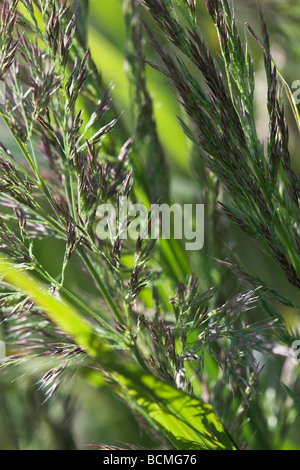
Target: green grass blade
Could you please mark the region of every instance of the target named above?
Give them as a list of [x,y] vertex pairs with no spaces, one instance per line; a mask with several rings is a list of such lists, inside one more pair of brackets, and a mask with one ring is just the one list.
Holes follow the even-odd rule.
[[183,392],[161,381],[150,375],[145,374],[140,377],[137,382],[136,377],[118,376],[118,381],[125,386],[129,397],[135,401],[140,408],[158,425],[173,444],[179,450],[237,450],[236,446],[213,411],[211,406],[206,404],[194,397],[187,395]]

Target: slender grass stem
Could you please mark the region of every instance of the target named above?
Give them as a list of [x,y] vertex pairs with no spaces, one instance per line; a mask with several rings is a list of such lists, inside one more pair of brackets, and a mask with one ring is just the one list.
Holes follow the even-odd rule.
[[120,314],[118,309],[113,300],[110,294],[106,288],[100,276],[97,271],[94,267],[88,256],[84,253],[83,249],[79,249],[79,254],[84,263],[95,282],[99,289],[103,297],[106,301],[109,307],[117,320],[122,324],[123,324],[123,319]]
[[38,265],[33,265],[33,269],[41,275],[44,279],[52,284],[61,292],[78,306],[85,311],[92,317],[96,319],[101,325],[109,331],[115,336],[119,338],[128,348],[131,344],[117,331],[107,322],[100,316],[92,310],[69,290],[62,286],[48,273],[42,267]]

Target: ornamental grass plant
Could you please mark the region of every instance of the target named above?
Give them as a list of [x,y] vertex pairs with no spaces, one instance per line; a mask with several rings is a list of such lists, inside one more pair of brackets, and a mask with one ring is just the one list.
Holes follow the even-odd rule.
[[[262,3],[260,11],[252,0],[238,6],[226,0],[131,0],[104,2],[93,0],[2,0],[0,22],[1,137],[0,148],[0,332],[5,351],[0,360],[0,449],[80,449],[89,445],[101,449],[225,450],[242,449],[299,449],[300,358],[299,307],[300,272],[299,165],[297,159],[300,120],[292,76],[287,78],[273,51],[271,38],[280,34],[288,62],[299,58],[299,49],[292,43],[293,16],[274,0]],[[203,248],[188,250],[173,206],[204,207]],[[169,208],[170,236],[153,236],[156,205]],[[192,234],[200,227],[199,212],[193,210]],[[287,32],[279,30],[279,13],[291,27]],[[244,11],[248,19],[245,27],[238,18]],[[257,86],[266,90],[258,103]],[[119,38],[115,30],[119,23],[123,32]],[[290,1],[291,9],[298,10],[297,2]],[[124,200],[129,211],[122,213]]]

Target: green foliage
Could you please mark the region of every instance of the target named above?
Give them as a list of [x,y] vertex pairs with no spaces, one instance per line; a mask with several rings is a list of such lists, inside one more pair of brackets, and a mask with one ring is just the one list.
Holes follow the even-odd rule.
[[121,362],[114,352],[101,337],[97,329],[88,324],[72,307],[63,301],[57,299],[50,294],[43,285],[16,270],[15,266],[1,257],[0,262],[0,272],[4,275],[7,282],[29,296],[63,332],[72,338],[88,355],[94,359],[98,367],[104,367],[119,387],[126,400],[133,400],[133,405],[139,407],[149,419],[158,424],[174,445],[176,449],[235,449],[234,445],[210,406],[171,387],[167,384],[150,375],[141,374],[136,365]]
[[[29,377],[40,385],[39,391],[49,407],[49,427],[55,431],[56,421],[52,419],[52,404],[65,399],[64,384],[78,379],[96,388],[95,394],[107,389],[130,407],[130,417],[135,416],[140,428],[146,430],[144,441],[126,445],[130,448],[142,446],[169,449],[227,449],[296,446],[299,381],[297,372],[290,373],[290,347],[298,335],[296,326],[290,329],[282,312],[284,308],[297,309],[300,284],[299,178],[290,154],[289,136],[279,83],[283,83],[296,119],[299,114],[288,85],[273,60],[266,24],[261,14],[262,40],[248,24],[248,42],[242,40],[231,8],[226,0],[206,0],[207,17],[218,34],[222,58],[217,60],[217,51],[202,37],[200,19],[205,7],[188,0],[127,0],[108,6],[104,1],[4,0],[0,19],[0,77],[5,85],[5,102],[0,107],[1,118],[9,133],[0,144],[0,216],[1,330],[7,346],[7,357],[1,361],[1,370],[17,375],[24,368]],[[97,238],[98,206],[109,203],[117,207],[121,196],[150,207],[150,203],[205,203],[205,247],[199,252],[186,252],[181,240],[123,240],[121,234],[134,220],[129,216],[123,224],[119,222],[112,241]],[[284,293],[261,273],[251,274],[230,243],[242,240],[231,227],[231,221],[248,237],[253,240],[283,273],[291,287]],[[255,96],[255,63],[250,52],[250,40],[264,59],[269,127],[265,144],[258,136]],[[71,427],[62,440],[48,446],[77,447]],[[116,448],[117,441],[111,446],[96,434],[91,438],[98,448]],[[12,447],[33,446],[19,441],[17,435],[11,437]],[[116,18],[117,31],[110,27],[111,18],[119,12],[125,19]],[[271,405],[270,390],[277,389],[276,404]]]

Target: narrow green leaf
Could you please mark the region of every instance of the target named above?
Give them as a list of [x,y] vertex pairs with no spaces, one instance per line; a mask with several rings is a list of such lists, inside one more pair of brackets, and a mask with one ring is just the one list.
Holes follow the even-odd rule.
[[300,396],[295,393],[294,391],[281,381],[281,384],[287,393],[293,401],[293,402],[295,406],[296,407],[300,409]]
[[206,404],[194,397],[187,395],[183,392],[161,381],[150,375],[141,375],[138,382],[131,377],[118,376],[119,382],[126,386],[127,392],[146,413],[163,431],[178,450],[236,450],[237,448],[214,412],[211,406]]

